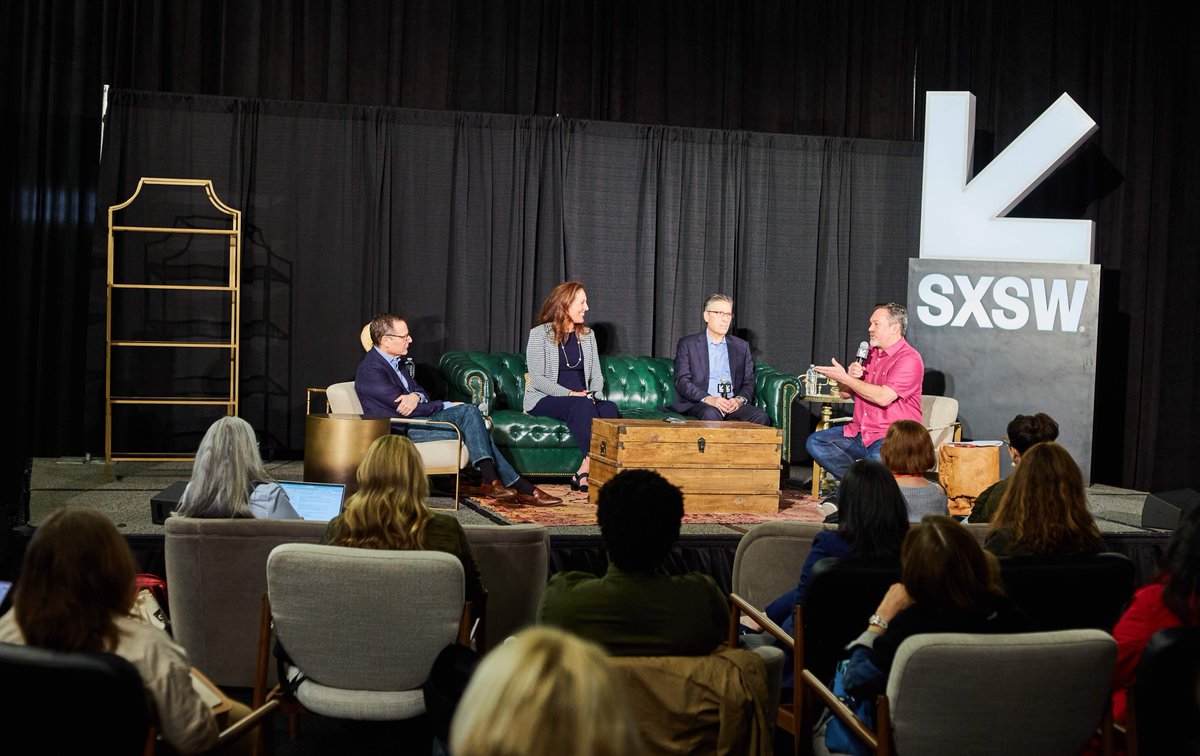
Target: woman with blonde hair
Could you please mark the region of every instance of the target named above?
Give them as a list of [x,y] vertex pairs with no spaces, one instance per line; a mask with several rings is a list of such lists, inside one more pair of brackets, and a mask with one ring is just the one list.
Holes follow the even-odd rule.
[[526,629],[484,657],[468,685],[451,725],[450,751],[458,756],[539,756],[564,753],[579,756],[637,756],[644,749],[618,680],[600,646],[547,626]]
[[1020,556],[1042,554],[1092,554],[1102,552],[1105,547],[1097,526],[1087,507],[1085,488],[1080,468],[1063,447],[1053,442],[1037,443],[1022,455],[1020,464],[1012,475],[990,526],[984,547],[998,556]]
[[594,332],[583,323],[588,308],[586,293],[579,281],[567,281],[555,287],[543,303],[537,323],[530,332],[526,350],[528,377],[523,406],[524,411],[531,415],[551,417],[566,422],[582,456],[581,464],[571,480],[572,490],[588,491],[589,456],[592,422],[595,418],[619,418],[618,406],[600,398],[605,386]]
[[190,480],[174,514],[186,517],[211,518],[301,519],[291,504],[286,493],[265,470],[259,453],[254,430],[245,420],[235,416],[225,416],[213,423],[206,432],[197,451]]
[[919,522],[925,514],[948,515],[948,499],[946,491],[939,483],[926,479],[925,472],[933,467],[936,461],[933,445],[928,430],[918,422],[911,420],[900,420],[891,424],[886,433],[880,453],[881,462],[891,471],[906,501],[909,522]]
[[347,500],[343,513],[329,523],[322,541],[331,545],[386,550],[434,550],[455,555],[463,565],[467,600],[473,602],[473,615],[481,617],[486,596],[477,566],[461,525],[453,516],[434,512],[428,506],[429,484],[419,452],[407,436],[387,435],[375,440],[360,463],[357,472],[358,490]]
[[[21,644],[63,652],[112,653],[129,661],[139,672],[155,722],[164,740],[180,753],[197,753],[211,748],[218,739],[218,725],[211,710],[193,687],[187,654],[160,629],[135,618],[131,613],[136,594],[136,562],[125,540],[108,518],[94,510],[66,508],[51,513],[38,527],[27,548],[13,598],[13,608],[0,619],[0,642]],[[245,705],[235,702],[229,723],[244,718],[250,711]]]

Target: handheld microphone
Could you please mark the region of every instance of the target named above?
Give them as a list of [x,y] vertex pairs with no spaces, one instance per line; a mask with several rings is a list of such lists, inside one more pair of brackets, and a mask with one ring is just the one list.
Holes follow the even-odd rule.
[[870,346],[868,341],[861,341],[856,352],[856,360],[863,363],[869,356],[869,352]]

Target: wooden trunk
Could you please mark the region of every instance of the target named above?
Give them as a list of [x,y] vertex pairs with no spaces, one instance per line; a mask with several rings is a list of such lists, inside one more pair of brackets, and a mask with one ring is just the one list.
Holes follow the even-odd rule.
[[750,423],[694,421],[671,423],[660,420],[623,419],[595,419],[593,423],[590,455],[589,498],[593,506],[604,483],[624,469],[652,469],[683,490],[685,512],[747,512],[772,514],[778,511],[782,433],[780,429]]

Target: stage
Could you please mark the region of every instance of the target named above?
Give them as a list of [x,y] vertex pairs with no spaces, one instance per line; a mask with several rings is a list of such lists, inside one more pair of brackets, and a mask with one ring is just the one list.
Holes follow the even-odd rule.
[[[18,519],[34,526],[58,507],[79,506],[94,508],[109,516],[129,541],[144,572],[163,574],[163,527],[151,522],[150,497],[170,484],[190,478],[190,462],[123,462],[106,465],[101,461],[72,458],[39,458],[32,460],[27,508]],[[1171,534],[1167,531],[1147,530],[1138,526],[1145,492],[1095,485],[1087,489],[1089,506],[1111,551],[1127,554],[1135,563],[1139,585],[1153,577],[1157,559]],[[755,525],[740,517],[730,517],[726,523],[707,515],[704,522],[684,523],[679,543],[667,567],[672,571],[698,570],[711,575],[725,591],[730,589],[734,555],[742,535]],[[598,527],[591,525],[548,525],[551,541],[550,572],[574,569],[602,572],[606,561]],[[454,511],[452,496],[433,496],[430,503],[435,509],[455,515],[463,524],[504,524],[508,518],[481,507],[464,504]],[[777,519],[813,521],[819,513],[802,511],[806,466],[794,464],[785,496],[794,504]],[[278,480],[302,480],[304,464],[298,460],[267,463],[267,471]],[[23,542],[30,529],[18,527],[10,559],[23,552]],[[577,510],[583,497],[578,494],[568,499],[568,508]]]

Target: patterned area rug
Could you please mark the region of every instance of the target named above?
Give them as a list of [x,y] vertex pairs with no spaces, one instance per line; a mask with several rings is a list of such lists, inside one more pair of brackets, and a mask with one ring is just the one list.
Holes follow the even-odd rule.
[[[596,526],[595,508],[589,504],[587,493],[571,491],[568,484],[540,484],[541,489],[563,498],[563,505],[553,507],[539,507],[507,506],[489,498],[477,497],[462,497],[462,503],[499,524],[531,523],[546,526]],[[815,500],[799,489],[783,489],[780,510],[775,515],[731,513],[685,513],[683,524],[731,525],[752,524],[771,521],[821,522],[824,517]]]

